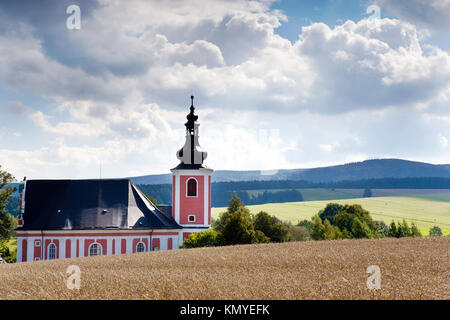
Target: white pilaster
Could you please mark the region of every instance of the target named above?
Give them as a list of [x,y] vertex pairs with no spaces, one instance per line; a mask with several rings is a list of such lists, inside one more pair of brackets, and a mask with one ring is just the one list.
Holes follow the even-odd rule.
[[203,224],[206,225],[208,225],[208,221],[209,209],[208,211],[209,205],[208,207],[209,201],[209,177],[206,173],[206,175],[203,175],[204,183],[204,220]]
[[180,223],[180,175],[177,173],[175,176],[175,199],[173,200],[175,207],[175,221],[178,223]]
[[68,241],[71,241],[71,258],[77,257],[76,256],[77,252],[76,251],[76,239],[68,239]]
[[66,258],[65,249],[66,248],[65,243],[66,239],[64,238],[59,238],[59,258]]
[[84,240],[85,242],[84,238],[77,239],[79,240],[79,257],[84,257]]
[[113,254],[112,249],[112,243],[113,239],[108,237],[107,240],[107,255],[111,255]]
[[33,261],[34,251],[34,239],[32,238],[28,238],[27,243],[27,261]]
[[128,237],[127,236],[126,243],[126,253],[132,253],[132,238]]
[[16,254],[17,258],[17,262],[23,262],[22,259],[22,254],[23,242],[23,238],[19,237],[17,239],[17,249]]

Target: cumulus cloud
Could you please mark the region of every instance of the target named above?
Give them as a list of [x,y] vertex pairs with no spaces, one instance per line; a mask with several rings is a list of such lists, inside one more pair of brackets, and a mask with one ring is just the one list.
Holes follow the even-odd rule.
[[[206,5],[201,1],[102,1],[79,4],[82,11],[82,29],[69,31],[65,28],[64,1],[55,6],[44,7],[30,2],[3,2],[0,6],[0,54],[4,60],[0,67],[0,84],[13,91],[30,92],[43,98],[54,108],[26,103],[27,107],[18,99],[10,99],[0,110],[27,116],[37,128],[54,139],[52,143],[31,150],[27,146],[21,151],[2,148],[0,161],[9,164],[15,171],[34,170],[33,174],[54,170],[56,177],[73,164],[77,171],[93,174],[99,161],[111,166],[111,176],[117,176],[119,172],[148,173],[148,169],[165,171],[184,138],[183,125],[191,92],[195,94],[201,122],[201,144],[209,151],[211,167],[231,169],[293,167],[349,161],[382,155],[439,158],[447,156],[448,121],[450,93],[450,59],[448,52],[431,45],[422,45],[415,19],[380,19],[375,25],[367,20],[349,21],[333,27],[317,22],[303,28],[295,44],[276,34],[276,28],[288,21],[282,12],[270,9],[271,1],[213,1]],[[261,130],[279,130],[279,135],[262,138]],[[428,10],[438,10],[439,3],[432,1]],[[417,8],[417,1],[412,1],[408,8]]]
[[378,0],[376,3],[382,7],[387,9],[388,12],[395,15],[403,20],[411,22],[432,32],[441,31],[447,32],[450,28],[450,0]]
[[385,108],[391,106],[408,106],[431,99],[447,87],[450,76],[450,58],[447,53],[435,47],[425,54],[421,48],[414,26],[399,20],[382,19],[376,28],[371,28],[367,20],[362,20],[357,23],[349,21],[332,29],[321,23],[316,23],[303,28],[300,39],[296,44],[300,53],[309,59],[314,68],[319,75],[313,89],[314,93],[310,103],[316,111],[339,112],[371,108]]

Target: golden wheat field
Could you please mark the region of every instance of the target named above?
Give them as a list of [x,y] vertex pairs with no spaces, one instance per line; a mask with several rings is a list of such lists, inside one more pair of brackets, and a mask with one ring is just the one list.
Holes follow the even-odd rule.
[[[0,265],[0,299],[7,299],[450,299],[449,253],[450,247],[450,237],[427,238],[375,239],[297,242],[274,244],[243,245],[224,247],[189,249],[110,256],[43,261],[5,265]],[[81,270],[81,289],[68,290],[66,286],[67,279],[66,268],[71,265],[78,265]],[[368,290],[366,282],[369,275],[365,271],[369,265],[379,265],[381,272],[381,289]]]

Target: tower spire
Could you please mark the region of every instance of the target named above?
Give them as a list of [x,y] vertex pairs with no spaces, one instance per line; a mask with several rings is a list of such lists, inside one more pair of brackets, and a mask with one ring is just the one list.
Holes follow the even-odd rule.
[[186,127],[188,131],[192,134],[194,133],[195,122],[197,121],[198,117],[198,116],[194,114],[195,108],[193,104],[194,97],[195,96],[191,95],[191,101],[190,112],[186,117],[188,121],[185,124]]
[[207,156],[207,152],[202,149],[199,144],[198,139],[198,131],[199,123],[197,122],[198,116],[194,114],[195,110],[194,103],[194,97],[195,96],[191,95],[191,101],[190,112],[186,117],[188,121],[185,123],[186,129],[186,139],[185,144],[182,149],[177,152],[177,156],[181,163],[187,165],[202,165]]

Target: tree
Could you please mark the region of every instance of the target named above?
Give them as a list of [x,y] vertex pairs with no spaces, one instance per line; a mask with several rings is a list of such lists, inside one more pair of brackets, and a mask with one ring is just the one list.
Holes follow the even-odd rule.
[[351,231],[354,238],[372,238],[373,234],[367,224],[359,219],[360,218],[355,217],[352,222],[352,227]]
[[405,219],[404,218],[401,224],[398,220],[397,225],[397,233],[396,237],[399,238],[404,237],[408,237],[410,234],[409,228],[407,223]]
[[240,208],[233,213],[228,213],[224,220],[222,234],[223,245],[246,244],[262,242],[268,242],[270,239],[260,232],[259,233],[255,231],[252,223],[246,216],[244,211]]
[[395,223],[393,219],[389,227],[388,236],[391,237],[397,237],[397,228]]
[[219,245],[219,236],[220,234],[216,231],[211,229],[200,232],[196,232],[192,233],[185,239],[181,248],[190,248],[210,246],[215,246]]
[[322,210],[319,213],[319,217],[321,218],[322,222],[323,224],[327,218],[328,219],[331,225],[335,225],[334,217],[342,210],[343,206],[337,203],[328,203],[326,207]]
[[302,226],[298,226],[290,225],[289,228],[289,234],[293,241],[305,241],[309,239],[311,237],[307,228]]
[[385,222],[383,221],[374,221],[374,222],[377,227],[377,232],[380,237],[387,237],[389,234],[389,229]]
[[253,222],[253,218],[251,213],[250,212],[250,211],[240,199],[234,194],[233,194],[226,212],[220,213],[218,218],[212,222],[212,226],[215,230],[219,232],[223,232],[224,225],[225,221],[230,215],[239,210],[250,222]]
[[233,213],[240,209],[241,208],[245,207],[245,205],[241,200],[236,194],[233,194],[231,199],[227,208],[227,212],[229,213]]
[[13,192],[13,188],[5,186],[10,183],[14,180],[13,176],[9,173],[2,170],[0,165],[0,254],[5,260],[9,262],[13,262],[15,253],[10,252],[9,248],[7,244],[8,240],[14,235],[14,231],[17,226],[17,220],[10,214],[6,214],[6,209],[10,197]]
[[329,221],[330,220],[326,219],[323,225],[324,227],[324,240],[332,240],[339,239],[342,237],[342,233],[341,232],[337,226],[332,226]]
[[270,216],[267,212],[261,211],[255,217],[254,222],[254,226],[255,230],[259,230],[264,233],[265,236],[269,237],[271,242],[282,242],[288,240],[288,227],[282,223],[274,216]]
[[1,170],[1,165],[0,167],[0,240],[10,240],[12,230],[14,230],[14,223],[15,219],[10,215],[6,213],[6,208],[8,204],[8,201],[13,192],[13,187],[6,187],[6,185],[10,183],[14,180],[13,176],[9,173],[5,171]]
[[308,232],[308,234],[311,229],[313,225],[313,224],[310,220],[306,220],[306,219],[301,221],[296,225],[298,226],[306,228]]
[[434,227],[430,228],[429,233],[430,236],[442,236],[443,234],[441,228],[438,226],[432,226]]
[[414,222],[411,224],[410,231],[410,236],[415,237],[422,237],[422,235],[420,231]]
[[313,240],[323,240],[325,237],[325,228],[320,217],[317,215],[312,218],[312,223],[313,225],[310,231],[310,235]]

